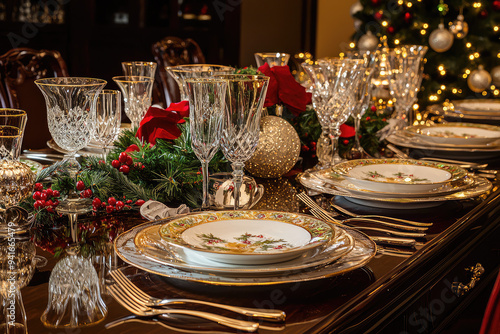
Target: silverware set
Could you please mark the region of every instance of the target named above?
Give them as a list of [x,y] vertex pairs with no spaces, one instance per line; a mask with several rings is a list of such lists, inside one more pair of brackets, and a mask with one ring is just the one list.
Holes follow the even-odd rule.
[[[249,308],[190,299],[161,299],[155,298],[147,294],[136,286],[118,269],[110,272],[112,278],[114,279],[115,283],[109,287],[110,294],[123,306],[129,311],[138,316],[143,317],[151,317],[167,315],[185,315],[192,316],[215,322],[221,325],[232,328],[248,332],[255,332],[260,327],[260,321],[280,322],[284,322],[286,316],[285,312],[278,310],[270,310]],[[172,308],[168,308],[168,306],[185,304],[205,305],[216,308],[223,309],[237,313],[249,318],[255,319],[258,321],[248,321],[231,318],[214,313],[188,309]],[[126,321],[118,320],[112,323],[113,326]]]

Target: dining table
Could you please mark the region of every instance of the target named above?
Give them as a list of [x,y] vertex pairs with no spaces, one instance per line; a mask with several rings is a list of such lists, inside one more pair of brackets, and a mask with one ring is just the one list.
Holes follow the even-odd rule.
[[[392,252],[377,252],[364,266],[330,275],[319,276],[314,279],[277,284],[237,285],[221,285],[162,276],[142,270],[115,257],[117,267],[135,284],[150,295],[161,298],[188,298],[240,306],[268,309],[278,309],[286,312],[286,320],[282,322],[260,322],[258,333],[426,333],[434,332],[457,333],[475,333],[480,325],[484,309],[500,267],[500,181],[497,176],[490,191],[476,198],[459,201],[447,201],[435,207],[404,210],[388,209],[356,205],[342,197],[323,194],[318,195],[327,203],[331,201],[357,214],[375,214],[432,223],[425,236],[417,239],[417,246],[411,249],[399,248]],[[47,259],[47,265],[37,268],[30,283],[21,290],[27,318],[28,332],[53,334],[64,333],[233,333],[237,331],[208,321],[186,316],[171,316],[164,318],[142,318],[134,316],[112,297],[106,287],[112,280],[106,267],[102,268],[104,285],[100,292],[107,307],[107,316],[98,323],[78,328],[46,328],[40,318],[48,304],[48,285],[51,272],[59,258],[38,246],[36,254]],[[294,196],[304,188],[293,177],[272,180],[276,183],[283,182],[291,186],[285,201],[282,187],[268,187],[267,200],[258,208],[308,213],[308,208]],[[115,221],[119,221],[122,231],[147,222],[137,211],[127,211],[108,215]],[[189,308],[235,317],[239,317],[231,312],[205,306],[191,305]],[[80,224],[91,224],[96,217],[92,214],[80,217]],[[493,162],[489,168],[498,168],[500,164]]]

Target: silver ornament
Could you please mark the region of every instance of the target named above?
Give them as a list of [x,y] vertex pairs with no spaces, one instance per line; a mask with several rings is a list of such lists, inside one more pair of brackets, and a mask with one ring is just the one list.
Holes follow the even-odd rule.
[[358,19],[355,18],[354,21],[354,27],[356,31],[359,31],[361,29],[363,22],[362,20]]
[[484,71],[484,67],[480,65],[477,69],[471,72],[467,79],[467,83],[470,89],[476,93],[480,93],[487,89],[491,83],[492,79],[492,78],[489,73],[485,70]]
[[373,35],[371,31],[368,31],[365,35],[361,36],[359,40],[358,41],[358,48],[361,52],[368,51],[373,51],[377,48],[379,41],[379,39],[374,35]]
[[495,86],[500,87],[500,66],[497,66],[493,68],[490,73],[492,78],[492,81]]
[[363,6],[362,5],[359,1],[355,3],[350,7],[350,15],[353,16],[357,13],[363,10]]
[[454,39],[454,35],[448,30],[444,28],[444,23],[440,23],[438,28],[431,33],[429,37],[429,44],[432,49],[437,52],[444,52],[450,49],[453,44]]
[[450,32],[458,39],[462,39],[467,36],[469,29],[467,22],[464,21],[464,16],[462,15],[458,15],[457,20],[456,20],[452,23],[451,24],[449,28]]

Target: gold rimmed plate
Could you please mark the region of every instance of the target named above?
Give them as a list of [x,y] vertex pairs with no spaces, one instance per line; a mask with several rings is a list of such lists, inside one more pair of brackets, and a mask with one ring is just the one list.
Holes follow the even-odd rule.
[[234,264],[265,264],[286,261],[297,257],[311,249],[318,247],[326,243],[334,237],[334,231],[331,225],[313,217],[294,213],[273,211],[237,210],[233,211],[210,211],[182,217],[165,224],[159,230],[160,238],[170,246],[181,247],[187,255],[201,256],[213,261]]
[[500,127],[486,124],[464,123],[447,123],[445,124],[421,125],[407,127],[404,131],[412,135],[414,135],[427,142],[431,143],[449,145],[483,146],[497,142],[500,140]]

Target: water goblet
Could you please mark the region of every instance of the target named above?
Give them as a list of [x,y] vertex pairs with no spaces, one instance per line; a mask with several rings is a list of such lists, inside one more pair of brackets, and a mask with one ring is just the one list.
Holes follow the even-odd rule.
[[151,99],[154,79],[146,76],[117,76],[112,78],[117,84],[122,92],[125,103],[125,112],[132,124],[132,129],[138,128],[141,121],[145,115],[151,103]]
[[224,155],[232,164],[233,171],[234,193],[234,210],[239,209],[239,205],[240,189],[242,184],[244,172],[243,173],[244,162],[248,160],[253,154],[257,147],[259,139],[260,121],[262,109],[266,94],[269,81],[269,77],[252,75],[243,75],[234,74],[218,76],[228,81],[224,118],[222,127],[221,148]]
[[157,62],[135,61],[129,61],[121,63],[124,75],[127,76],[142,76],[154,78],[155,77],[155,73],[157,66]]
[[254,55],[256,62],[258,68],[266,63],[271,67],[276,66],[285,66],[287,65],[290,58],[290,54],[286,53],[275,52],[273,53],[254,53]]
[[215,75],[219,75],[228,74],[234,73],[235,68],[221,65],[199,64],[189,64],[187,65],[180,65],[176,66],[166,67],[166,71],[174,78],[178,85],[181,95],[181,100],[185,101],[189,100],[189,94],[185,80],[189,78],[209,78]]
[[52,78],[39,79],[34,82],[39,88],[44,96],[47,108],[47,115],[49,130],[56,144],[63,149],[70,152],[64,156],[65,168],[73,179],[81,167],[75,157],[77,151],[87,146],[92,137],[95,130],[96,119],[95,104],[98,95],[107,82],[101,79],[72,77],[58,77]]
[[189,92],[191,145],[195,154],[200,161],[202,166],[203,186],[202,209],[206,209],[209,207],[208,192],[208,167],[209,163],[219,148],[220,136],[222,121],[225,107],[227,83],[226,80],[211,78],[186,79],[186,84]]
[[17,109],[5,108],[0,108],[0,160],[6,159],[13,160],[18,160],[21,150],[24,131],[27,120],[27,115],[25,111]]
[[121,92],[117,90],[102,90],[98,97],[96,105],[96,129],[93,140],[100,146],[103,151],[103,158],[106,162],[107,155],[109,151],[109,147],[118,136],[120,131],[121,117]]

